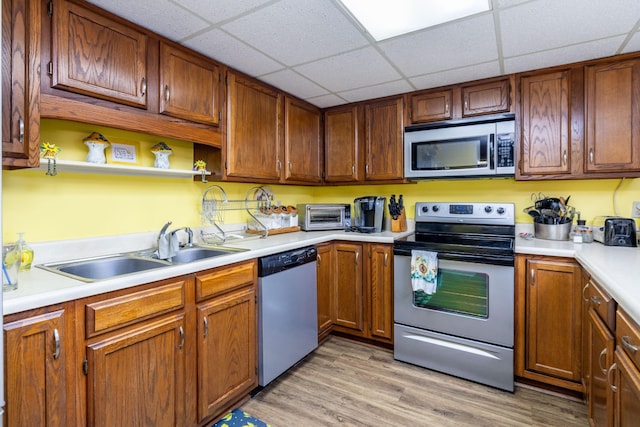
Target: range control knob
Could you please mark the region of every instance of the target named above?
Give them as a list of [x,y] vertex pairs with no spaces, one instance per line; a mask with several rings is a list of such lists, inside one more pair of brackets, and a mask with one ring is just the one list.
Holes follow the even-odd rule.
[[434,212],[438,212],[439,210],[439,209],[438,205],[433,205],[432,210]]
[[503,215],[505,212],[505,211],[504,207],[498,207],[497,212],[499,215]]
[[491,213],[493,209],[492,208],[490,205],[488,205],[484,207],[484,211],[487,213]]
[[428,213],[429,209],[428,206],[424,205],[426,206],[422,206],[421,211],[424,213]]

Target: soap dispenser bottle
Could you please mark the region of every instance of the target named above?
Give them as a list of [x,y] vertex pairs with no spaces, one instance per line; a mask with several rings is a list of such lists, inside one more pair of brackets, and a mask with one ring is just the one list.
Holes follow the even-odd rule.
[[16,245],[19,249],[21,256],[21,263],[18,271],[30,271],[34,255],[33,250],[28,245],[25,241],[23,237],[24,232],[18,232],[19,238]]

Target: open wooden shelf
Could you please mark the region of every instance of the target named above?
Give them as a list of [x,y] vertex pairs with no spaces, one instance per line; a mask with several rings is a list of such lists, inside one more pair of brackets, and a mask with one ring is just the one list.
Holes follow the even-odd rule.
[[[162,169],[151,167],[133,166],[114,164],[97,164],[80,161],[64,160],[57,160],[57,172],[62,173],[66,172],[75,173],[103,174],[120,175],[144,176],[157,177],[182,178],[191,178],[197,175],[201,175],[201,172],[191,170],[169,169]],[[47,159],[41,159],[39,170],[47,171]],[[205,175],[211,175],[211,172],[207,171]]]

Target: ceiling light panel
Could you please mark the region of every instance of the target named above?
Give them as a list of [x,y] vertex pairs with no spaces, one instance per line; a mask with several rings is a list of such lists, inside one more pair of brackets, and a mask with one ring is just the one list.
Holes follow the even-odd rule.
[[457,0],[453,1],[429,0],[340,0],[346,8],[374,38],[378,41],[415,31],[490,10],[490,0]]

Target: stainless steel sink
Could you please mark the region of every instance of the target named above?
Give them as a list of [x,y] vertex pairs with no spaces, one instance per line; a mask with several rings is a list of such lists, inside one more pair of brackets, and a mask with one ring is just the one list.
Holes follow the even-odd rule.
[[154,257],[154,250],[150,249],[136,252],[118,254],[100,257],[82,259],[63,262],[38,265],[37,267],[85,282],[91,282],[103,279],[107,279],[128,274],[138,273],[143,271],[170,266],[174,264],[183,264],[204,259],[216,257],[244,251],[248,249],[228,247],[211,247],[196,246],[180,249],[177,255],[168,260],[161,260]]
[[90,282],[102,279],[106,279],[128,274],[140,272],[171,265],[170,263],[162,260],[140,257],[124,254],[78,260],[61,263],[55,263],[40,265],[38,267],[83,281]]
[[171,262],[177,264],[187,263],[208,258],[216,257],[238,252],[244,251],[244,249],[230,248],[226,247],[212,248],[196,246],[194,247],[180,249],[177,254],[170,259]]

